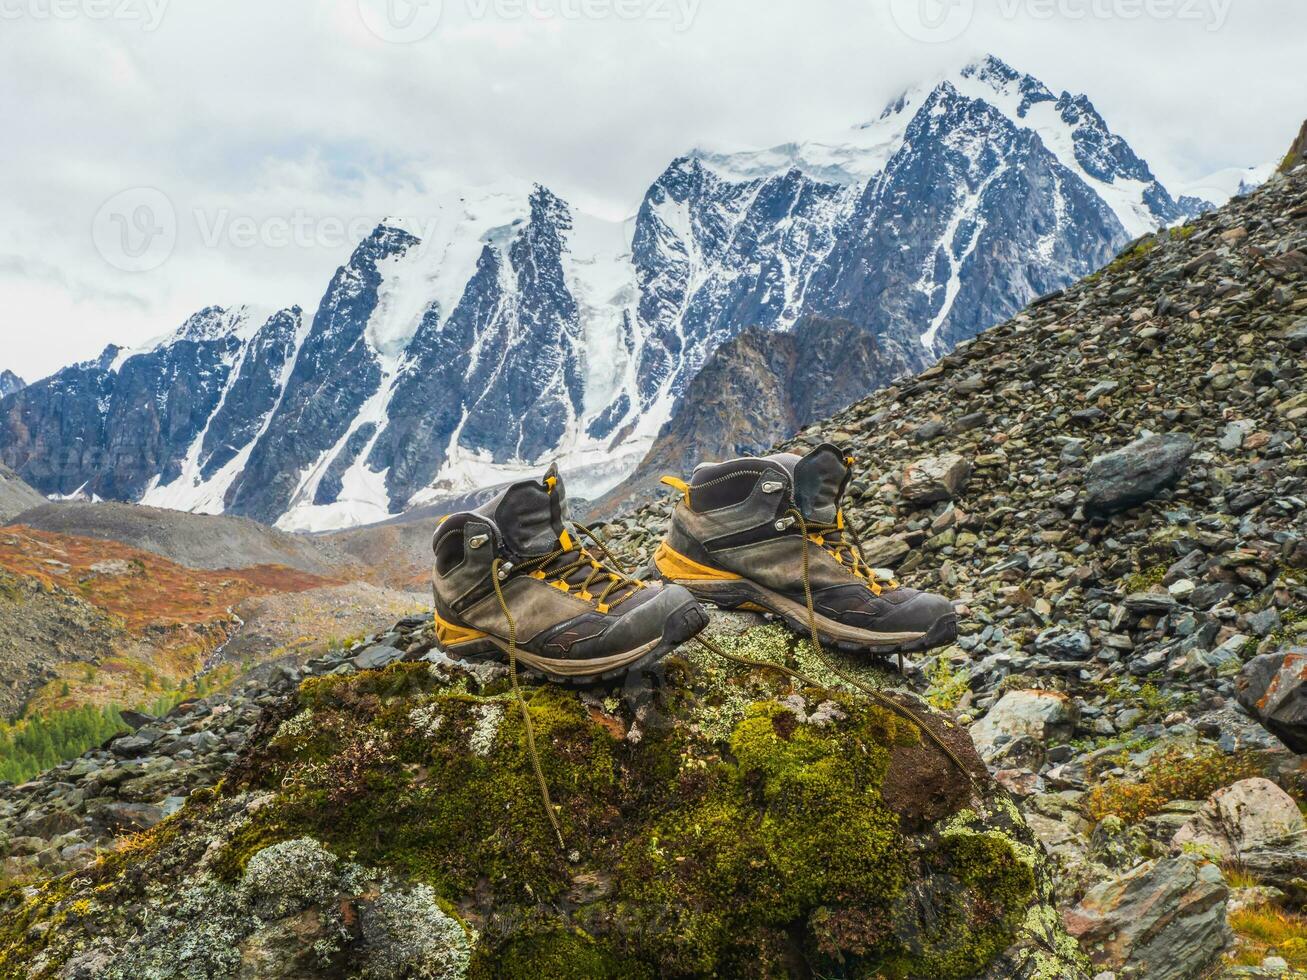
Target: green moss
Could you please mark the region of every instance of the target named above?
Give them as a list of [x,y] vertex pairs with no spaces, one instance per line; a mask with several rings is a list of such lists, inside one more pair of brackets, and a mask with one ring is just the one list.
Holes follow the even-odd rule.
[[1183,241],[1193,236],[1198,229],[1194,224],[1187,224],[1169,229],[1169,237],[1174,241]]
[[33,980],[57,975],[61,961],[56,958],[45,962],[44,968],[33,970],[33,962],[44,961],[42,955],[68,918],[81,915],[80,909],[70,897],[73,892],[70,877],[47,881],[33,888],[24,888],[16,885],[0,889],[0,977],[27,977]]
[[1122,586],[1126,595],[1150,591],[1153,587],[1161,584],[1167,569],[1165,565],[1158,565],[1150,568],[1142,569],[1138,572],[1131,575],[1122,580]]
[[929,686],[925,696],[928,703],[935,708],[943,710],[951,710],[955,708],[969,687],[966,676],[956,671],[946,656],[940,655],[926,676]]
[[946,866],[966,885],[978,890],[1005,908],[1014,911],[1022,909],[1035,888],[1034,872],[1032,864],[1020,858],[1010,839],[998,831],[976,832],[963,832],[955,831],[944,836],[942,850],[947,856]]
[[554,980],[604,980],[608,978],[651,979],[656,975],[648,965],[622,956],[580,929],[555,929],[513,937],[509,942],[493,947],[485,945],[479,948],[468,972],[468,980],[533,980],[540,977],[548,977]]
[[1159,242],[1156,237],[1148,237],[1141,241],[1125,252],[1120,255],[1105,267],[1105,272],[1113,275],[1138,268],[1143,265],[1149,254],[1158,247]]
[[825,908],[857,911],[864,922],[882,924],[862,943],[868,950],[881,941],[895,900],[904,886],[910,858],[902,845],[897,818],[883,803],[879,790],[889,761],[888,747],[903,737],[897,717],[878,709],[848,706],[850,723],[839,728],[799,724],[789,708],[772,701],[751,706],[730,739],[731,758],[681,780],[677,795],[691,798],[659,820],[644,840],[637,839],[626,851],[622,869],[622,899],[631,904],[631,915],[665,936],[657,949],[662,973],[731,973],[736,960],[754,950],[771,948],[781,956],[777,933]]
[[944,833],[932,861],[940,875],[930,880],[934,928],[920,936],[910,949],[895,952],[880,964],[880,975],[895,978],[961,978],[977,975],[1013,942],[1036,892],[1033,855],[1023,854],[1015,842],[999,831],[979,832],[957,825]]
[[[532,902],[556,898],[571,883],[566,860],[557,850],[525,748],[522,720],[515,702],[445,690],[429,695],[425,666],[418,670],[387,671],[350,678],[322,678],[306,684],[301,696],[314,710],[310,730],[272,740],[262,764],[262,786],[280,791],[220,853],[216,865],[229,880],[237,876],[252,853],[277,840],[306,835],[317,838],[338,854],[368,865],[383,866],[430,885],[444,898],[469,892],[482,877],[515,901]],[[545,775],[569,844],[589,843],[608,834],[617,815],[611,806],[619,777],[610,732],[593,723],[576,697],[550,686],[525,691]],[[488,744],[484,756],[468,749],[477,731]],[[485,731],[486,706],[493,706],[498,730]]]
[[[1032,859],[1011,839],[989,829],[1019,825],[1020,815],[998,803],[956,815],[944,829],[907,836],[886,796],[902,795],[904,750],[921,745],[914,726],[859,697],[818,690],[797,693],[777,672],[703,663],[685,653],[665,660],[669,684],[655,688],[637,716],[619,713],[620,706],[548,685],[524,687],[543,770],[571,856],[557,849],[527,753],[518,702],[500,686],[471,692],[466,679],[422,664],[306,681],[223,784],[95,871],[94,883],[66,900],[135,901],[146,881],[194,879],[200,854],[215,877],[199,884],[229,896],[255,854],[280,841],[311,837],[341,859],[430,892],[445,908],[486,909],[472,976],[828,975],[948,978],[974,974],[1010,941],[1030,904]],[[51,923],[63,911],[53,904],[23,913],[12,963],[21,971],[39,958],[28,923]],[[798,651],[773,630],[740,640],[738,650],[758,659],[790,659]],[[23,907],[13,898],[0,917]]]

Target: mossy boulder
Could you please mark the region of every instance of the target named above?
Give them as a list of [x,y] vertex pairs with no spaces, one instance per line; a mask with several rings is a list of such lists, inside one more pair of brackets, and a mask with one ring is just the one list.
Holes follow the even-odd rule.
[[[79,875],[0,896],[0,976],[85,976],[662,977],[666,976],[987,977],[1077,977],[1085,965],[1053,910],[1047,866],[1019,812],[985,774],[965,731],[932,714],[928,724],[972,770],[966,777],[910,721],[860,695],[824,687],[798,688],[779,671],[739,667],[687,649],[626,688],[577,691],[530,683],[523,689],[566,848],[555,842],[526,751],[522,717],[502,672],[403,662],[379,671],[311,678],[263,718],[219,790],[196,795],[179,814]],[[794,661],[825,685],[819,666],[776,627],[757,627],[718,639],[754,659]]]

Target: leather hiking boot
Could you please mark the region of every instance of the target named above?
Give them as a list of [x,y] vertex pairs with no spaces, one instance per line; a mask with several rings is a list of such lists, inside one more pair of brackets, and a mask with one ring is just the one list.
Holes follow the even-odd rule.
[[707,626],[707,614],[689,591],[676,585],[640,582],[602,564],[564,525],[565,493],[554,467],[541,482],[525,481],[512,485],[478,509],[445,517],[435,532],[433,579],[437,641],[449,657],[504,659],[504,654],[556,681],[583,683],[615,678],[634,668],[650,665]]
[[666,536],[654,556],[661,577],[687,588],[698,598],[724,608],[766,612],[781,616],[792,629],[808,636],[814,629],[822,643],[845,651],[879,654],[923,650],[953,642],[957,635],[957,618],[951,603],[943,597],[879,581],[864,559],[857,537],[845,523],[840,503],[850,478],[852,459],[834,445],[824,444],[804,456],[786,453],[698,466],[689,484],[668,476],[662,481],[682,492]]

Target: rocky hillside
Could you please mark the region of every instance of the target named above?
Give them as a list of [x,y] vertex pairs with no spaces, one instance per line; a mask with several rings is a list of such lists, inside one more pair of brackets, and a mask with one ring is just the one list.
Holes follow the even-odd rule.
[[[1286,977],[1307,971],[1307,827],[1299,810],[1307,721],[1301,710],[1307,624],[1307,295],[1307,167],[1185,227],[1139,241],[1097,274],[990,331],[926,371],[805,430],[794,446],[830,439],[848,445],[860,462],[848,507],[872,559],[909,583],[952,593],[966,616],[958,643],[912,665],[906,678],[845,658],[840,666],[918,706],[968,770],[965,776],[903,719],[843,687],[788,631],[747,614],[714,616],[710,634],[730,653],[803,670],[813,685],[686,647],[625,687],[573,691],[529,681],[524,692],[566,846],[553,841],[525,751],[523,726],[503,667],[447,664],[422,619],[180,709],[26,785],[0,789],[13,883],[0,896],[0,972],[34,977],[245,976],[820,976],[1086,978]],[[661,502],[611,522],[610,543],[634,559],[648,558],[666,514]]]
[[297,663],[427,604],[424,595],[360,582],[327,578],[275,563],[213,570],[188,566],[113,541],[41,531],[22,524],[0,528],[0,778],[21,779],[79,753],[122,727],[121,712],[165,712],[175,704],[226,685],[269,662]]
[[269,565],[217,572],[192,569],[116,543],[62,535],[13,525],[0,528],[0,719],[10,720],[24,711],[38,713],[86,704],[140,705],[185,684],[241,627],[234,608],[251,596],[275,592],[297,592],[328,585],[331,581],[283,566]]
[[0,462],[0,525],[19,514],[45,503],[46,498],[23,481],[11,470]]
[[[846,343],[860,357],[860,396],[1016,312],[1023,304],[1094,269],[1134,236],[1194,213],[1205,202],[1175,199],[1084,96],[1056,92],[991,56],[913,88],[869,121],[826,139],[730,153],[696,150],[670,161],[623,223],[586,214],[546,188],[522,182],[432,195],[422,226],[396,218],[379,222],[317,296],[279,311],[209,306],[139,351],[114,348],[0,400],[0,459],[42,492],[247,516],[288,529],[329,530],[371,522],[537,469],[541,460],[560,458],[575,494],[592,499],[633,471],[712,352],[747,329],[801,335],[806,317],[848,324]],[[804,412],[799,392],[773,406]],[[817,340],[776,340],[798,351]]]
[[26,382],[12,371],[7,370],[0,370],[0,398],[18,391],[27,386]]

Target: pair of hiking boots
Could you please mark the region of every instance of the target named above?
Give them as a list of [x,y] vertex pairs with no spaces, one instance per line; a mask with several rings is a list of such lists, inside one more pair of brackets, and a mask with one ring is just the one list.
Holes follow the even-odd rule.
[[[881,581],[867,564],[854,531],[845,524],[841,503],[851,477],[852,458],[827,443],[802,456],[786,453],[698,466],[688,484],[670,477],[663,480],[683,494],[654,560],[659,582],[627,576],[588,527],[566,521],[565,489],[554,467],[541,480],[516,483],[479,508],[446,517],[433,535],[436,639],[453,658],[515,659],[554,681],[584,683],[612,679],[650,665],[703,630],[709,621],[700,601],[724,608],[772,613],[817,644],[874,655],[922,650],[951,642],[957,635],[956,615],[948,599]],[[599,553],[592,552],[577,535],[590,537]]]

